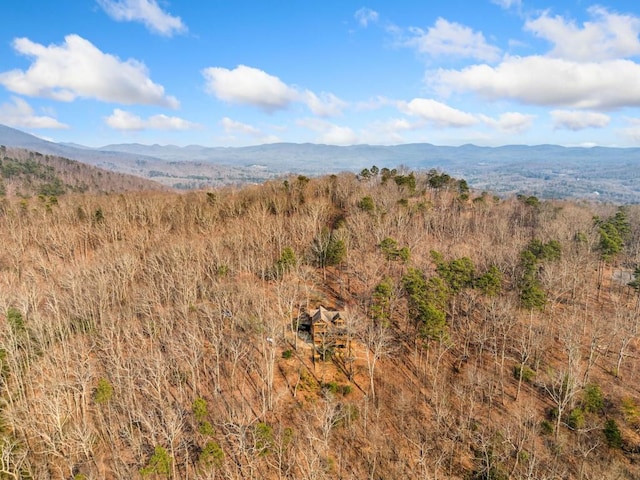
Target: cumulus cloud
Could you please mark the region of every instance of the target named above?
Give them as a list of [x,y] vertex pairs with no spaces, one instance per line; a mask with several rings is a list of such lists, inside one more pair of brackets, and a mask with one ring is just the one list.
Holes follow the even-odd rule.
[[475,116],[469,113],[458,110],[436,100],[423,98],[416,98],[408,102],[399,102],[398,107],[402,112],[412,116],[416,116],[432,124],[437,127],[466,127],[474,125],[478,123],[479,119]]
[[574,131],[577,131],[589,128],[604,128],[609,124],[610,118],[608,115],[596,112],[590,112],[571,110],[553,110],[550,113],[554,123],[554,128],[559,129],[566,129]]
[[40,116],[36,115],[32,107],[23,99],[16,97],[11,97],[11,101],[0,105],[0,123],[14,127],[18,127],[42,129],[65,129],[70,127],[49,116]]
[[270,75],[259,69],[242,65],[232,70],[219,67],[206,68],[202,72],[207,82],[206,87],[207,91],[223,101],[255,106],[269,112],[288,108],[291,103],[295,101],[298,96],[298,92],[281,81],[278,77]]
[[367,27],[369,23],[373,23],[377,22],[379,18],[379,14],[375,11],[365,7],[363,7],[355,12],[354,17],[362,27]]
[[262,135],[262,132],[254,126],[248,124],[233,120],[228,117],[224,117],[220,123],[223,127],[226,133],[230,134],[239,133],[246,135],[254,136],[258,136]]
[[187,31],[187,27],[182,21],[180,17],[173,16],[163,11],[158,4],[156,0],[97,0],[97,2],[108,15],[116,21],[139,22],[143,23],[151,32],[166,36],[171,36],[177,33],[183,33]]
[[132,113],[119,109],[114,109],[113,113],[105,119],[108,126],[114,129],[127,131],[154,130],[186,130],[200,128],[198,124],[176,117],[172,117],[161,114],[152,116],[146,119],[144,119]]
[[380,124],[380,125],[384,131],[396,133],[398,132],[405,131],[413,130],[420,127],[417,124],[409,122],[407,119],[401,118],[394,118]]
[[579,61],[595,61],[622,58],[626,58],[640,54],[640,18],[630,15],[624,15],[612,13],[601,7],[592,7],[587,10],[593,21],[585,22],[581,27],[561,16],[551,16],[546,12],[536,19],[526,22],[525,29],[530,31],[535,35],[552,43],[553,48],[548,55],[558,58]]
[[406,142],[403,134],[407,132],[418,130],[424,127],[424,122],[420,120],[412,122],[405,118],[393,118],[382,121],[375,122],[360,134],[360,141],[365,143],[376,144],[397,144]]
[[229,136],[226,140],[235,140],[237,135],[247,136],[252,138],[259,143],[265,144],[266,143],[272,143],[281,142],[280,138],[274,135],[267,135],[261,130],[252,125],[234,120],[228,117],[224,117],[220,122],[220,124],[223,128],[225,132]]
[[405,46],[414,47],[420,52],[435,57],[450,56],[476,59],[489,62],[498,60],[500,56],[500,50],[496,47],[488,44],[483,34],[475,31],[468,27],[439,17],[433,26],[426,31],[415,27],[409,29],[411,37],[404,42]]
[[180,104],[174,97],[166,96],[163,87],[151,81],[145,65],[132,59],[123,62],[113,55],[103,53],[90,42],[77,35],[68,35],[62,45],[53,45],[45,46],[24,38],[14,39],[13,48],[19,53],[35,59],[27,71],[16,69],[0,74],[0,83],[10,91],[26,96],[50,98],[55,100],[68,102],[79,98],[93,98],[101,101],[125,104],[139,104],[156,105],[175,108]]
[[484,115],[480,116],[484,123],[498,130],[509,133],[521,133],[531,128],[535,115],[525,114],[517,112],[507,112],[502,114],[496,119]]
[[527,104],[551,106],[561,106],[584,109],[613,109],[625,106],[640,106],[640,65],[628,60],[614,60],[602,62],[588,62],[582,63],[566,60],[541,56],[509,57],[495,67],[484,64],[473,65],[461,70],[451,70],[441,69],[428,79],[438,91],[444,94],[454,91],[466,91],[476,93],[486,98],[495,100],[505,98],[516,100]]
[[424,98],[416,98],[408,102],[398,102],[397,106],[400,111],[411,116],[416,117],[421,121],[415,122],[410,122],[405,119],[395,119],[385,125],[385,131],[392,133],[397,133],[403,130],[415,130],[430,125],[437,128],[461,128],[478,126],[483,124],[499,131],[510,133],[522,133],[531,127],[536,116],[517,112],[505,112],[495,118],[482,114],[474,114],[457,109],[436,100]]
[[301,119],[296,122],[297,125],[311,130],[317,132],[320,136],[315,140],[319,143],[335,145],[352,145],[358,143],[358,138],[355,132],[349,127],[340,126],[324,120],[315,118],[304,118],[306,119]]
[[333,94],[329,93],[321,93],[319,96],[307,89],[302,96],[302,100],[314,114],[323,117],[333,117],[341,114],[343,109],[346,107],[347,103],[343,101]]
[[207,92],[226,102],[248,105],[257,107],[269,113],[288,108],[294,103],[305,103],[313,113],[320,116],[334,116],[339,114],[347,104],[331,93],[322,93],[318,95],[308,90],[302,91],[295,87],[285,84],[282,80],[259,69],[242,65],[232,70],[219,67],[208,67],[201,72],[205,78]]
[[[608,111],[626,107],[640,106],[640,64],[631,59],[640,55],[640,17],[614,13],[602,7],[588,8],[589,20],[579,25],[575,21],[545,12],[526,22],[523,29],[551,44],[548,52],[524,57],[506,55],[495,65],[487,58],[484,62],[457,69],[442,68],[428,73],[424,80],[437,93],[445,97],[453,93],[472,93],[490,100],[512,100],[528,105],[549,106],[564,110],[578,109]],[[562,116],[556,123],[556,128],[581,129],[581,121],[594,122],[596,127],[605,117],[571,118]],[[514,2],[494,1],[504,7],[515,6]]]

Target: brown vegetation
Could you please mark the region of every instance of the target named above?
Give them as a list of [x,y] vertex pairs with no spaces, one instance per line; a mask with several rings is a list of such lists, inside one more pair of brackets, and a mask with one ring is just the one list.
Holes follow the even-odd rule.
[[[293,177],[261,186],[193,193],[128,193],[117,195],[65,195],[51,205],[36,200],[4,200],[0,207],[0,336],[1,385],[0,477],[45,479],[154,478],[194,479],[451,478],[468,479],[639,478],[640,404],[638,371],[639,299],[636,289],[611,280],[616,269],[640,262],[640,210],[629,207],[616,224],[625,248],[608,252],[602,238],[615,207],[567,202],[539,202],[533,197],[502,200],[469,192],[465,184],[435,172],[416,174],[373,170],[362,176]],[[323,305],[341,311],[350,351],[316,357],[310,334],[298,330],[300,315]]]
[[58,156],[48,155],[22,149],[0,146],[0,196],[18,196],[23,197],[40,196],[45,200],[67,193],[118,193],[137,190],[170,190],[158,183],[138,177],[121,173],[117,173]]

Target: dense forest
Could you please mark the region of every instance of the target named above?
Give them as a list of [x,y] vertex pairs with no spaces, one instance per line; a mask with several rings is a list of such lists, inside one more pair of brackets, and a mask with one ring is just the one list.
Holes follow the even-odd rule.
[[[372,168],[359,173],[309,178],[297,175],[256,186],[193,192],[70,193],[56,197],[0,199],[0,478],[29,479],[334,479],[609,479],[640,478],[640,351],[640,208],[584,202],[544,201],[530,195],[504,198],[470,190],[465,182],[438,171],[417,172]],[[303,322],[319,306],[341,313],[345,349],[330,340],[317,344]]]

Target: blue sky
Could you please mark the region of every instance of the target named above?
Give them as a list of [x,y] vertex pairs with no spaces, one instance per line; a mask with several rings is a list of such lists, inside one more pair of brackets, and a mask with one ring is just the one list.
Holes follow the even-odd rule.
[[439,145],[561,144],[566,145],[640,146],[640,6],[637,2],[593,3],[588,1],[466,0],[430,1],[266,0],[3,0],[0,6],[0,123],[52,140],[98,146],[114,143],[238,146],[277,142],[309,142],[342,145],[428,142]]

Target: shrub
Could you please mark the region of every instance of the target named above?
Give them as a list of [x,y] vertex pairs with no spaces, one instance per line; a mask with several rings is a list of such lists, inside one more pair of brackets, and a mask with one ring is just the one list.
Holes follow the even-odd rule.
[[266,455],[271,452],[274,442],[274,437],[273,428],[269,425],[263,422],[261,422],[256,425],[254,433],[256,442],[256,446],[260,455]]
[[515,365],[513,371],[514,378],[519,380],[520,378],[527,383],[531,383],[534,377],[535,377],[535,373],[532,369],[525,365]]
[[622,438],[621,433],[617,424],[614,419],[610,419],[606,421],[603,431],[606,441],[607,445],[611,448],[619,449],[622,445]]
[[584,411],[591,413],[595,413],[603,409],[604,403],[604,398],[601,390],[598,384],[589,384],[585,386],[583,400]]
[[170,475],[171,473],[172,458],[169,454],[166,449],[161,446],[156,446],[153,454],[149,460],[148,465],[139,470],[142,477],[152,474],[163,475]]
[[23,317],[20,311],[14,307],[10,307],[7,311],[6,316],[7,320],[14,335],[22,334],[25,330],[25,325]]
[[109,402],[113,394],[113,390],[112,386],[109,381],[105,378],[100,378],[98,382],[97,386],[94,392],[94,396],[93,396],[95,404],[104,404]]
[[195,419],[199,422],[205,420],[208,414],[208,410],[206,400],[200,397],[194,401],[193,406],[193,412]]
[[579,429],[584,427],[585,421],[584,411],[580,408],[575,408],[569,412],[567,422],[568,426],[572,429]]
[[285,359],[289,359],[293,356],[293,352],[291,349],[287,349],[282,352],[282,358]]
[[364,196],[358,203],[358,207],[362,210],[368,212],[373,212],[375,209],[375,204],[373,198],[370,196]]
[[639,424],[640,418],[640,412],[636,403],[633,398],[629,397],[624,397],[621,402],[621,409],[624,416],[625,420],[628,424],[635,425]]
[[547,420],[543,420],[540,425],[542,435],[550,435],[554,432],[554,428],[553,424],[549,421]]
[[352,392],[352,388],[349,384],[339,384],[335,382],[330,382],[323,384],[323,388],[328,391],[335,395],[340,395],[345,396]]
[[207,420],[208,412],[207,403],[203,398],[199,397],[194,402],[193,406],[193,410],[194,416],[198,424],[198,430],[201,435],[211,436],[215,435],[215,430],[211,423]]
[[217,442],[213,441],[209,441],[203,448],[199,455],[198,460],[200,464],[206,467],[216,466],[220,466],[224,458],[224,452],[221,447]]

